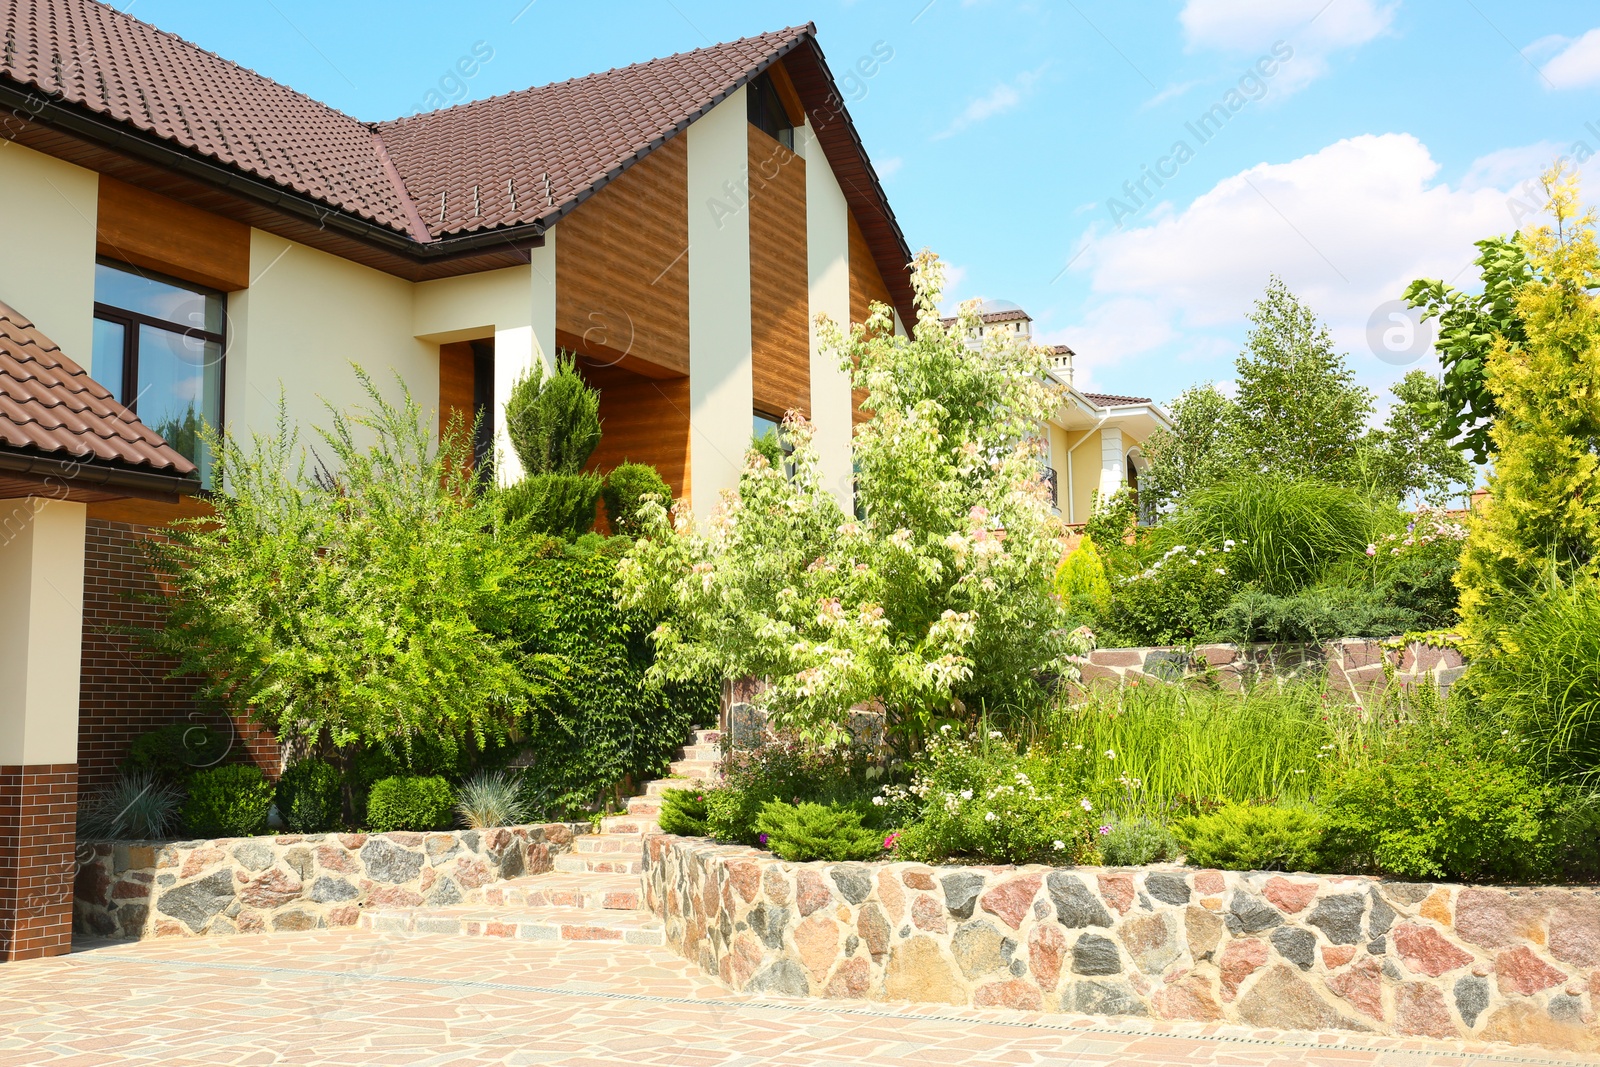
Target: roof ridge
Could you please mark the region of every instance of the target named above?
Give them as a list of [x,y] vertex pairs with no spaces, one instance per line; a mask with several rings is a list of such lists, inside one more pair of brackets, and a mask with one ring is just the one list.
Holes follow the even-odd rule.
[[375,129],[397,126],[407,122],[439,116],[501,101],[521,95],[543,90],[549,90],[607,76],[745,44],[767,38],[782,38],[789,39],[806,34],[815,35],[815,23],[809,23],[715,43],[698,48],[651,58],[559,80],[528,86],[473,100],[463,101],[449,106],[375,122],[369,124]]

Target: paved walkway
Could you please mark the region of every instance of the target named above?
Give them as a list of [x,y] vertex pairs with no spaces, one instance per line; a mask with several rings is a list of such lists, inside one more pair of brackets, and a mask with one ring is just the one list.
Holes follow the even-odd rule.
[[1465,1067],[1470,1064],[1580,1064],[1585,1058],[1512,1047],[1268,1032],[1193,1023],[1114,1023],[1079,1017],[1016,1012],[755,998],[727,994],[666,949],[571,942],[494,942],[462,938],[392,938],[358,930],[337,932],[105,945],[62,958],[0,965],[0,1066],[95,1067],[112,1064],[212,1065],[365,1065],[545,1064],[654,1067],[892,1065],[947,1067],[969,1064],[1163,1065]]

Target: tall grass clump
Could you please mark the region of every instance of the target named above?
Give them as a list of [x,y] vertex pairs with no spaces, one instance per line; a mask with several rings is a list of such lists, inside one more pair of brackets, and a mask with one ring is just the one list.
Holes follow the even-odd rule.
[[1324,700],[1321,685],[1310,682],[1237,694],[1147,682],[1122,688],[1094,687],[1079,702],[1058,708],[1046,726],[1044,742],[1062,759],[1073,761],[1106,801],[1122,812],[1164,818],[1213,804],[1310,800],[1322,780],[1324,768],[1355,753],[1373,742],[1375,717],[1361,709]]
[[1499,652],[1474,666],[1473,681],[1489,707],[1499,712],[1531,757],[1552,775],[1593,789],[1600,786],[1600,581],[1586,576],[1566,585],[1551,578],[1540,595],[1529,599],[1523,611],[1512,614],[1499,636]]
[[1378,507],[1358,490],[1313,480],[1247,474],[1192,492],[1162,527],[1163,540],[1190,545],[1229,546],[1228,568],[1236,582],[1253,583],[1265,592],[1284,595],[1314,584],[1334,565],[1364,558],[1366,546],[1400,521],[1393,507]]

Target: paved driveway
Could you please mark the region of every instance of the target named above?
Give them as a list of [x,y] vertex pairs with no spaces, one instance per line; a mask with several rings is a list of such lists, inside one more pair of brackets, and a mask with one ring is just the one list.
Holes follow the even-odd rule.
[[1267,1032],[1192,1023],[1111,1023],[1080,1017],[1000,1011],[753,998],[726,994],[668,950],[578,943],[501,942],[452,938],[393,939],[356,931],[105,945],[62,958],[0,965],[0,1065],[321,1065],[565,1064],[706,1067],[713,1065],[905,1065],[941,1067],[970,1064],[1291,1065],[1453,1067],[1471,1064],[1579,1064],[1583,1058],[1510,1047]]

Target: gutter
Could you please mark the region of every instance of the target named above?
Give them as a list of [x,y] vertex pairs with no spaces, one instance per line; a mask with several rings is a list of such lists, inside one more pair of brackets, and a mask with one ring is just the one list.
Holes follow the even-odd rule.
[[0,472],[31,476],[46,480],[53,479],[69,486],[120,492],[126,496],[173,502],[185,495],[197,495],[201,489],[198,478],[103,465],[79,460],[40,455],[26,455],[0,449]]

